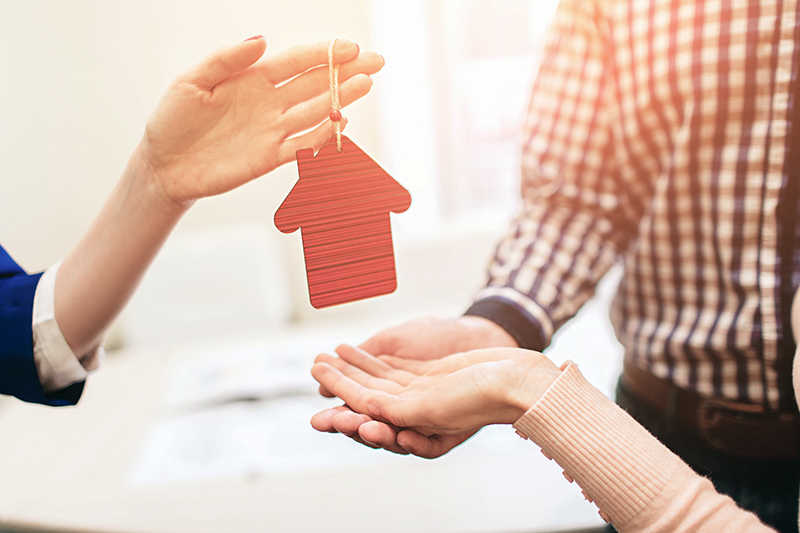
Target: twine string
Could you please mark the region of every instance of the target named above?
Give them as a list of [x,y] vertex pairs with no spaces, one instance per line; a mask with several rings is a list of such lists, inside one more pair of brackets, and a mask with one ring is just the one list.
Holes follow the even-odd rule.
[[[339,65],[334,63],[333,53],[335,44],[338,39],[334,37],[329,44],[328,53],[329,75],[329,79],[331,98],[331,104],[332,112],[339,112],[341,105],[339,99],[339,86],[338,79]],[[341,120],[334,121],[337,144],[337,151],[342,152],[341,129]]]

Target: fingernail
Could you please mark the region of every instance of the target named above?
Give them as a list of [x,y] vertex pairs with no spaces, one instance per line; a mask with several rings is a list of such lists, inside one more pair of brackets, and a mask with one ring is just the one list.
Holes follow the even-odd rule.
[[[360,48],[358,44],[351,41],[347,39],[340,39],[337,44],[341,43],[341,44],[343,48],[349,45],[353,45],[356,49],[357,54],[358,53],[360,52]],[[343,54],[343,51],[338,52]]]
[[368,403],[367,406],[367,410],[373,415],[379,416],[380,414],[380,410],[378,406],[376,404],[372,403]]
[[262,35],[256,35],[254,36],[244,40],[243,42],[244,42],[261,39],[265,39],[266,38]]

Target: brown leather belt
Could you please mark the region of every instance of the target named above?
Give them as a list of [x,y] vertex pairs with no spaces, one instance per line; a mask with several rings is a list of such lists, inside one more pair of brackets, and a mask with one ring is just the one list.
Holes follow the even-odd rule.
[[694,432],[712,448],[732,456],[755,459],[796,459],[800,457],[800,416],[797,412],[783,413],[768,410],[759,405],[747,404],[711,396],[704,396],[680,388],[668,381],[657,377],[626,362],[620,382],[622,389],[668,422]]

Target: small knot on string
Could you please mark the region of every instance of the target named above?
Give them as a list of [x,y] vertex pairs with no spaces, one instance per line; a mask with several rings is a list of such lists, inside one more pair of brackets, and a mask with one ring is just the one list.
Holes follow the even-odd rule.
[[331,106],[332,110],[329,116],[330,120],[334,123],[337,142],[337,151],[342,152],[341,132],[342,128],[341,119],[342,121],[341,106],[339,99],[339,88],[338,79],[339,65],[334,63],[333,53],[335,44],[338,38],[333,38],[330,43],[328,50],[329,78],[331,97]]

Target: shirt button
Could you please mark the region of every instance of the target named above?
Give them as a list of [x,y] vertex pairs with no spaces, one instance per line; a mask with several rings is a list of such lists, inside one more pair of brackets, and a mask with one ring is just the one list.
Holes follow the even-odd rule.
[[566,471],[562,471],[563,475],[568,482],[572,483],[574,480]]
[[582,490],[581,492],[584,497],[588,502],[593,503],[593,500],[586,494],[585,490]]
[[546,453],[544,449],[541,449],[541,453],[549,460],[550,460],[554,459],[549,455]]
[[528,438],[518,430],[515,431],[518,436],[525,440],[528,440]]
[[604,511],[600,510],[598,512],[599,515],[606,523],[610,523],[610,518]]

